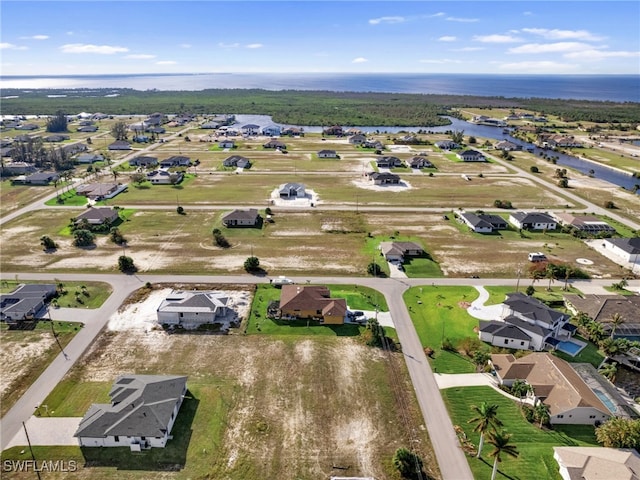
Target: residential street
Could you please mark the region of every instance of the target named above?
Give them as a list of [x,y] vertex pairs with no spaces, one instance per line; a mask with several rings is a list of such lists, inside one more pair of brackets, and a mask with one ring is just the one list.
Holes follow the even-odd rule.
[[[465,279],[459,278],[415,279],[403,279],[348,277],[292,277],[297,284],[355,284],[370,287],[382,292],[385,297],[402,346],[408,369],[442,474],[445,479],[473,479],[471,473],[454,431],[440,394],[438,385],[431,370],[402,297],[403,292],[411,286],[428,285],[517,285],[518,279]],[[54,277],[63,281],[99,281],[111,284],[113,293],[101,308],[94,310],[66,309],[52,310],[53,317],[73,321],[80,321],[86,324],[65,349],[66,358],[61,353],[0,421],[1,447],[3,451],[14,436],[20,432],[22,421],[27,421],[42,402],[103,329],[111,316],[119,307],[129,294],[149,281],[153,283],[269,283],[269,277],[259,277],[248,275],[212,276],[131,275],[113,274],[53,274],[19,273],[18,279],[52,281]],[[573,284],[578,288],[602,293],[612,280],[575,281]],[[640,289],[640,281],[631,281],[629,288]],[[3,273],[5,278],[16,278],[16,273]]]

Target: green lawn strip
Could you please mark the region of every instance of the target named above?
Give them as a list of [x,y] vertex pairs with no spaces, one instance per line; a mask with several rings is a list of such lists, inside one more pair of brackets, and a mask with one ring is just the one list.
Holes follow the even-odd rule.
[[[469,406],[479,404],[484,401],[498,405],[497,416],[503,422],[505,431],[513,435],[512,441],[521,454],[515,459],[503,455],[503,460],[498,469],[508,478],[540,478],[559,479],[558,467],[553,458],[553,446],[597,446],[593,426],[566,426],[551,430],[542,430],[526,421],[517,403],[488,387],[447,388],[441,392],[450,414],[453,424],[461,427],[470,441],[477,446],[479,442],[479,434],[473,432],[474,425],[467,422],[474,416]],[[468,458],[475,479],[490,479],[493,461],[488,455],[492,447],[485,442],[482,459]]]
[[476,371],[475,366],[470,360],[455,352],[445,351],[441,348],[443,339],[449,339],[454,345],[466,338],[477,338],[474,328],[478,327],[478,320],[467,313],[466,309],[460,306],[460,302],[471,302],[478,297],[478,292],[472,287],[423,286],[411,288],[405,292],[403,297],[408,308],[418,335],[423,346],[434,350],[433,356],[430,360],[432,367],[440,373],[471,373]]
[[610,286],[606,287],[604,287],[604,289],[613,294],[624,296],[632,296],[636,295],[636,293],[632,291],[630,291],[626,289],[620,289]]
[[[11,293],[19,284],[32,284],[36,283],[53,284],[58,284],[62,283],[64,292],[55,299],[59,307],[84,308],[96,309],[100,307],[112,293],[111,287],[109,284],[101,282],[93,282],[61,281],[54,279],[54,282],[43,282],[32,280],[6,280],[4,279],[0,281],[0,293]],[[83,302],[81,303],[77,301],[76,296]],[[81,289],[84,285],[85,289]]]
[[0,416],[3,416],[46,369],[49,365],[61,352],[60,347],[65,348],[82,327],[81,323],[56,321],[52,322],[46,321],[39,321],[34,330],[9,330],[6,324],[0,324],[0,342],[6,348],[10,348],[10,343],[21,341],[28,342],[35,332],[42,331],[51,332],[52,324],[59,343],[55,342],[33,362],[28,362],[28,366],[17,380],[11,384],[11,388],[8,388],[3,395],[0,405]]
[[[563,287],[552,287],[551,292],[544,287],[541,288],[541,285],[537,284],[533,296],[542,302],[556,304],[563,301],[564,294],[576,294],[581,292],[577,289],[569,285],[568,290],[563,290]],[[506,294],[515,292],[517,290],[512,286],[486,286],[485,289],[489,292],[490,296],[486,303],[488,305],[498,304],[503,302],[506,298]],[[517,291],[523,294],[529,284],[527,280],[522,280]],[[540,280],[544,284],[548,284],[548,280]],[[558,308],[556,305],[552,308]],[[562,307],[558,309],[564,310]]]
[[64,205],[69,206],[83,206],[87,204],[88,200],[86,196],[78,195],[75,189],[62,193],[55,197],[45,202],[45,205],[50,206]]
[[[427,249],[422,241],[418,237],[393,234],[393,236],[389,235],[385,236],[370,236],[366,238],[363,253],[371,257],[371,259],[381,267],[385,275],[389,275],[389,266],[379,250],[380,243],[387,241],[408,242],[414,242],[423,247],[427,252]],[[407,257],[403,266],[408,277],[412,278],[415,277],[427,278],[436,277],[443,277],[444,275],[439,266],[428,253],[424,256],[420,257]]]

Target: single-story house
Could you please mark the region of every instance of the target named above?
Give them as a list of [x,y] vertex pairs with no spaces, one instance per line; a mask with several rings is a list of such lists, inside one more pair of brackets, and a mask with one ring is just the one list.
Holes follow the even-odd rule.
[[275,149],[284,150],[287,148],[285,143],[282,142],[278,140],[273,139],[267,142],[268,143],[263,144],[263,148],[268,149]]
[[240,210],[236,209],[222,217],[222,222],[225,227],[260,227],[262,224],[262,218],[256,209]]
[[459,218],[473,231],[477,233],[491,233],[495,230],[507,229],[509,224],[501,217],[497,215],[485,214],[478,214],[465,212],[459,214]]
[[13,292],[0,295],[0,320],[12,324],[20,321],[33,319],[45,306],[49,300],[56,296],[56,286],[52,284],[20,284]]
[[354,134],[348,138],[348,142],[351,144],[356,145],[361,145],[365,143],[367,139],[365,135],[361,134]]
[[226,149],[231,149],[235,148],[235,143],[233,140],[223,139],[225,140],[220,140],[218,143],[219,148]]
[[457,157],[465,162],[486,162],[486,158],[481,152],[474,150],[466,150],[456,154]]
[[501,320],[479,321],[479,335],[480,340],[495,346],[515,349],[540,351],[547,347],[556,345],[559,338],[565,340],[575,333],[576,328],[569,323],[571,316],[562,312],[555,310],[538,300],[521,293],[508,293],[505,302]]
[[517,151],[522,150],[522,146],[515,143],[507,140],[502,140],[504,141],[497,142],[494,146],[495,150],[510,151]]
[[510,214],[509,218],[509,222],[517,228],[525,230],[555,230],[557,227],[557,221],[548,214],[539,212],[532,212],[532,213],[520,211]]
[[286,135],[292,137],[297,137],[304,136],[304,129],[300,127],[287,127],[282,130],[281,135]]
[[98,130],[98,126],[94,125],[86,125],[79,127],[77,130],[77,132],[84,133],[93,133],[97,131]]
[[85,220],[91,225],[97,225],[110,224],[119,219],[119,215],[117,210],[109,207],[90,207],[79,215],[75,217],[74,222],[76,225]]
[[434,168],[434,164],[428,159],[424,156],[415,156],[405,162],[409,168],[415,169],[430,168]]
[[143,130],[147,133],[150,133],[158,135],[166,133],[166,129],[164,127],[158,126],[148,126]]
[[173,290],[161,303],[157,310],[157,315],[158,323],[165,325],[178,325],[188,329],[195,329],[204,324],[211,324],[223,322],[228,313],[229,298],[226,294],[216,291],[193,291]]
[[31,123],[28,123],[24,124],[18,125],[14,127],[17,130],[22,130],[31,131],[36,130],[40,127],[36,124]]
[[267,136],[280,136],[281,132],[281,127],[277,125],[273,124],[265,127],[262,130],[262,135]]
[[381,242],[379,246],[381,253],[387,261],[396,262],[404,262],[405,257],[420,256],[425,253],[424,249],[418,244],[414,242]]
[[57,134],[53,134],[55,135],[50,135],[43,138],[44,142],[55,143],[62,142],[70,139],[69,135]]
[[37,170],[33,164],[24,162],[8,162],[2,166],[2,175],[23,175],[36,172]]
[[95,200],[101,200],[115,197],[118,194],[127,189],[127,184],[105,183],[93,183],[91,184],[87,184],[81,185],[76,188],[76,193],[79,195],[85,196],[90,199]]
[[396,185],[400,183],[400,176],[398,175],[386,172],[371,172],[367,174],[372,182],[373,181],[375,185],[389,185],[396,184]]
[[232,155],[223,161],[223,167],[251,168],[251,163],[249,159],[243,156],[237,155]]
[[306,195],[306,190],[304,185],[299,183],[288,183],[280,185],[279,190],[279,196],[282,198],[304,198]]
[[591,233],[607,232],[612,234],[617,231],[606,222],[594,216],[582,215],[575,215],[568,213],[554,213],[553,217],[559,221],[563,226],[567,226],[584,232]]
[[325,324],[343,324],[347,311],[347,307],[346,300],[341,298],[331,298],[329,288],[322,286],[283,285],[279,305],[279,315],[281,318],[298,319],[313,319]]
[[384,156],[376,159],[376,163],[378,168],[389,168],[398,167],[402,166],[402,161],[398,158],[394,156]]
[[76,157],[75,162],[79,164],[92,164],[96,162],[103,161],[104,157],[100,154],[94,153],[82,153]]
[[539,144],[544,148],[576,148],[583,147],[583,143],[575,139],[575,137],[556,134],[541,134],[538,138]]
[[141,375],[122,375],[116,379],[109,393],[111,404],[92,404],[80,422],[78,429],[74,435],[78,440],[80,447],[128,447],[133,451],[152,448],[164,448],[168,440],[172,439],[171,432],[187,391],[187,376]]
[[621,449],[601,447],[565,446],[553,447],[555,459],[559,466],[559,474],[563,480],[602,480],[606,479],[617,480],[640,480],[640,456],[635,449]]
[[158,158],[151,156],[139,156],[128,161],[130,166],[149,168],[147,167],[154,167],[158,165]]
[[132,141],[138,143],[146,143],[150,141],[150,139],[148,136],[144,135],[135,135],[132,137]]
[[384,150],[385,148],[384,144],[381,141],[377,140],[365,140],[365,142],[361,145],[365,148],[369,148],[377,150]]
[[602,240],[602,246],[616,256],[632,264],[640,264],[640,237],[635,237],[631,238],[607,238]]
[[541,352],[527,355],[517,359],[512,354],[492,354],[490,360],[495,372],[497,380],[503,385],[510,386],[517,380],[524,381],[532,387],[532,391],[528,396],[528,400],[534,404],[540,402],[548,407],[551,424],[576,424],[591,425],[608,420],[611,416],[611,412],[596,393],[592,390],[574,368],[567,362],[549,353]]
[[168,117],[164,114],[159,112],[155,112],[150,115],[144,121],[145,126],[151,125],[153,126],[157,126],[168,122]]
[[185,156],[179,155],[174,155],[160,162],[160,166],[164,168],[175,167],[190,167],[192,164],[190,158]]
[[338,153],[334,150],[328,150],[324,149],[326,150],[321,150],[317,152],[318,158],[338,158]]
[[260,126],[255,124],[247,124],[241,127],[242,134],[244,135],[258,135],[260,131]]
[[164,169],[159,169],[147,173],[146,177],[152,184],[171,185],[175,185],[180,183],[183,178],[183,174],[180,172],[170,172]]
[[199,128],[204,129],[216,129],[221,125],[217,122],[209,121],[202,123]]
[[53,182],[56,182],[60,178],[58,174],[53,172],[40,172],[38,173],[34,173],[25,177],[21,179],[16,178],[12,181],[15,183],[19,183],[27,185],[33,185],[44,186],[48,185]]
[[442,140],[444,141],[439,141],[434,144],[439,148],[443,150],[453,150],[459,148],[458,144],[450,140]]
[[602,324],[606,333],[610,334],[613,327],[610,320],[617,314],[621,317],[623,323],[616,327],[614,333],[614,338],[628,338],[635,341],[640,335],[640,295],[630,295],[626,296],[618,295],[595,295],[585,294],[581,296],[574,294],[566,294],[564,297],[565,306],[574,314],[581,312],[586,314],[595,321]]
[[473,117],[471,123],[475,123],[477,124],[493,126],[502,127],[506,126],[506,123],[502,120],[494,118],[489,117],[484,115],[478,115]]
[[128,141],[124,140],[117,140],[110,144],[108,147],[109,150],[130,150],[132,149],[131,145]]

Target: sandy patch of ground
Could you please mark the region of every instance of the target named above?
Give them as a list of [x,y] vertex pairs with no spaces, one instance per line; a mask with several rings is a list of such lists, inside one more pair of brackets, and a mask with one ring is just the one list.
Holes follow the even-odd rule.
[[[14,381],[22,376],[29,369],[30,365],[37,361],[46,351],[54,345],[55,341],[52,335],[48,332],[34,333],[32,338],[26,339],[19,341],[12,340],[10,333],[2,332],[0,335],[0,342],[3,346],[0,350],[0,365],[2,365],[2,374],[0,377],[0,397],[3,397]],[[18,332],[19,335],[23,332]]]
[[319,203],[319,197],[314,191],[309,189],[305,189],[306,195],[302,198],[284,199],[279,196],[279,189],[277,188],[273,190],[270,196],[270,200],[271,204],[280,207],[292,207],[296,208],[303,207],[310,207]]
[[282,237],[297,236],[304,237],[322,235],[322,233],[318,231],[312,230],[291,230],[287,231],[279,231],[271,232],[270,236],[277,237]]
[[0,232],[0,238],[2,241],[6,241],[20,235],[34,231],[38,230],[38,227],[18,226],[10,228],[3,228]]
[[396,192],[408,190],[413,188],[410,183],[403,180],[401,180],[399,184],[389,185],[376,185],[371,181],[365,178],[353,180],[350,182],[359,188],[370,190],[385,192]]
[[599,179],[586,176],[580,176],[576,177],[569,177],[569,188],[591,188],[599,190],[612,190],[611,184]]

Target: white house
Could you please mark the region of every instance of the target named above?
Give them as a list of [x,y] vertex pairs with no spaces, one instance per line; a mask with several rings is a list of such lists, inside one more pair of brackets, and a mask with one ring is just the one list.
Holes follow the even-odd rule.
[[219,148],[226,149],[231,149],[235,147],[235,142],[231,140],[221,140],[218,144]]
[[567,362],[549,353],[541,352],[527,355],[516,359],[512,354],[492,354],[490,362],[494,369],[497,380],[503,385],[511,387],[517,379],[525,382],[533,389],[528,395],[526,401],[535,405],[540,402],[548,407],[551,424],[572,424],[591,425],[608,420],[611,416],[611,412],[596,393],[589,386],[578,372]]
[[603,480],[607,479],[620,480],[640,480],[640,455],[633,449],[621,449],[601,447],[562,446],[554,448],[554,458],[557,462],[559,467],[559,473],[563,480]]
[[602,246],[613,254],[630,263],[636,264],[640,264],[640,237],[635,237],[633,238],[607,238],[602,240]]
[[334,150],[328,150],[324,149],[326,150],[321,150],[317,152],[318,158],[338,158],[337,152]]
[[557,227],[557,221],[548,214],[535,212],[532,213],[520,211],[510,214],[509,218],[509,222],[513,224],[516,228],[526,230],[555,230]]
[[157,318],[159,323],[163,325],[178,325],[188,329],[194,329],[205,324],[222,323],[228,312],[228,307],[229,299],[224,293],[213,291],[189,291],[173,290],[163,301],[157,310]]
[[481,152],[474,150],[466,150],[456,154],[458,158],[466,162],[486,162],[486,158]]
[[168,170],[160,169],[147,173],[146,178],[153,184],[163,184],[168,185],[173,184],[173,185],[177,184],[181,182],[183,178],[183,174],[180,172],[169,172]]
[[186,393],[187,376],[139,375],[122,375],[116,380],[109,393],[111,404],[92,404],[83,417],[75,434],[81,447],[128,447],[133,451],[152,448],[164,448],[171,437],[171,432]]
[[258,134],[260,130],[260,126],[255,124],[247,124],[241,127],[242,134],[244,135],[256,135]]
[[273,124],[268,126],[267,126],[262,129],[262,135],[269,136],[280,136],[282,130],[280,126]]

